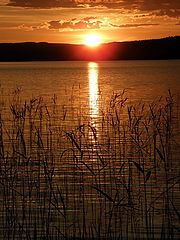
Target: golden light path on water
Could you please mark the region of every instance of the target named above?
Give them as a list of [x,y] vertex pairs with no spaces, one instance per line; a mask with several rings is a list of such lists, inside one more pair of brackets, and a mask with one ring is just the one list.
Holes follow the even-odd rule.
[[98,77],[98,64],[94,62],[90,62],[88,63],[88,67],[89,85],[89,113],[91,118],[95,120],[98,118],[99,114],[99,104],[98,100],[99,96]]

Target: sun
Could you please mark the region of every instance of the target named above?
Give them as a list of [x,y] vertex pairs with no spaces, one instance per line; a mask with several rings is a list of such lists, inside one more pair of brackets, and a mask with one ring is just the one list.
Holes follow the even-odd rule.
[[102,42],[102,36],[96,33],[92,33],[92,34],[85,35],[85,39],[83,43],[84,44],[90,47],[94,47],[100,45]]

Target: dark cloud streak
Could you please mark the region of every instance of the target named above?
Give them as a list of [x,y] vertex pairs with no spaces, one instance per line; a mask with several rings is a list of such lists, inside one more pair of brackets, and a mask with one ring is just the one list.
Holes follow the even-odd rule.
[[180,0],[120,0],[67,0],[9,0],[8,6],[20,7],[27,8],[35,8],[39,9],[58,8],[60,7],[65,8],[70,8],[87,7],[87,5],[90,7],[103,7],[117,9],[139,10],[145,12],[152,12],[156,15],[161,16],[167,15],[166,16],[177,18],[180,17]]
[[72,19],[69,21],[50,21],[46,24],[48,24],[48,28],[51,29],[57,30],[58,29],[82,29],[99,29],[102,23],[101,21],[97,20],[96,21],[96,17],[87,17],[77,21],[76,19]]
[[122,25],[110,24],[112,27],[119,28],[131,28],[142,27],[153,26],[157,26],[160,24],[151,24],[147,23],[143,23],[141,24],[124,24]]
[[8,4],[6,5],[11,6],[18,7],[29,8],[46,9],[53,8],[64,7],[68,7],[72,8],[73,7],[77,7],[77,3],[73,0],[40,0],[10,0]]

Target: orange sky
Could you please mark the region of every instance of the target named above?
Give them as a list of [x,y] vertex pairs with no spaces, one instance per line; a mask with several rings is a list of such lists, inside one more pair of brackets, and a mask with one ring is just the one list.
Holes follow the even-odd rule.
[[84,40],[84,35],[91,33],[97,33],[102,35],[104,42],[121,41],[125,41],[156,38],[171,36],[180,35],[180,0],[93,0],[0,0],[0,42],[24,42],[26,41],[64,43],[82,43]]

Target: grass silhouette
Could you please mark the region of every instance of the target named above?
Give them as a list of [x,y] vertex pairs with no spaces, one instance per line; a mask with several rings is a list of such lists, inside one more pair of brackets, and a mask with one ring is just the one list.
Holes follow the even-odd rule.
[[2,239],[178,239],[179,233],[179,173],[177,134],[178,121],[177,104],[170,91],[165,99],[161,98],[149,104],[141,102],[132,105],[124,93],[113,94],[106,106],[100,106],[100,116],[95,123],[90,116],[83,117],[81,112],[74,115],[74,121],[66,108],[58,105],[54,96],[48,103],[41,97],[31,99],[23,102],[17,90],[9,105],[4,108],[1,100],[0,129],[0,191],[1,196],[0,235]]

